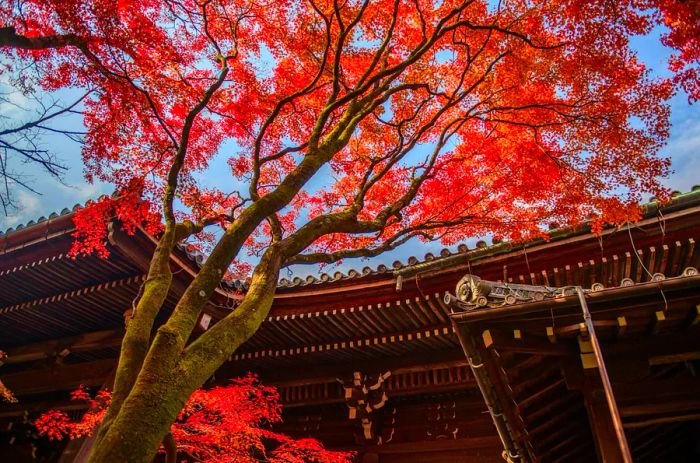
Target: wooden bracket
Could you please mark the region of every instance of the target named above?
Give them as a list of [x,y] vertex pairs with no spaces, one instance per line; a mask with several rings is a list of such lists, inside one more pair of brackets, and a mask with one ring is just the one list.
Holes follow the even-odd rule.
[[598,363],[596,359],[590,339],[585,339],[584,336],[579,336],[578,341],[581,359],[584,370],[597,369],[598,367]]

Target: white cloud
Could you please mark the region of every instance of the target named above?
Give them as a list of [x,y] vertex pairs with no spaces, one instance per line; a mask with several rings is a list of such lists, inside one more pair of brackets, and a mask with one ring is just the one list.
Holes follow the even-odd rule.
[[16,187],[13,192],[17,209],[11,210],[6,217],[0,210],[0,231],[34,220],[41,216],[47,216],[53,212],[57,212],[65,208],[72,208],[76,203],[83,204],[88,200],[97,198],[102,195],[110,192],[108,185],[98,184],[99,185],[89,184],[83,181],[75,185],[68,185],[62,184],[50,178],[44,177],[44,182],[41,186],[33,185],[43,194],[36,194]]
[[36,103],[25,95],[8,80],[8,76],[4,74],[0,74],[0,93],[3,97],[0,101],[0,114],[11,120],[22,120],[31,114],[30,110],[36,107]]
[[104,188],[99,185],[88,183],[83,181],[76,185],[60,185],[57,189],[59,190],[58,194],[65,198],[69,198],[77,202],[82,203],[90,199],[97,199],[100,195],[104,194]]
[[674,133],[664,151],[671,157],[673,173],[666,183],[670,188],[684,192],[689,191],[693,185],[700,185],[700,119],[689,118],[674,126],[673,131]]
[[7,217],[3,216],[0,216],[0,224],[2,224],[2,229],[9,227],[14,227],[27,221],[30,220],[36,219],[42,212],[43,205],[42,204],[41,197],[31,192],[24,190],[22,190],[15,193],[16,202],[18,207],[16,211],[10,212]]

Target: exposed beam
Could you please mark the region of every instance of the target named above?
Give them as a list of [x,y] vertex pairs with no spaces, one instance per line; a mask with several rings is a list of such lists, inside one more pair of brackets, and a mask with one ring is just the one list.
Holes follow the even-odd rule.
[[74,336],[50,340],[27,345],[7,350],[7,357],[2,363],[8,364],[29,362],[57,356],[64,357],[63,353],[67,351],[74,353],[109,347],[116,347],[120,345],[123,334],[122,330],[104,330]]
[[529,336],[518,330],[504,332],[493,330],[486,330],[481,333],[485,348],[493,348],[500,350],[537,355],[552,356],[568,356],[576,352],[569,346],[563,343],[552,343],[544,337]]
[[52,409],[62,410],[66,412],[85,409],[89,405],[83,401],[53,400],[45,400],[43,401],[24,401],[11,404],[3,404],[0,408],[0,418],[6,418],[22,416],[26,413],[41,412]]
[[633,417],[653,415],[666,415],[681,412],[691,412],[700,411],[700,397],[681,400],[657,402],[649,402],[637,405],[623,405],[621,408],[621,415],[626,418]]
[[[700,378],[691,377],[687,378],[680,377],[669,379],[656,379],[633,383],[625,382],[614,384],[615,391],[623,405],[630,405],[647,402],[662,405],[664,401],[680,401],[688,399],[696,399],[700,390]],[[675,410],[667,407],[666,413],[671,413]]]
[[550,421],[547,417],[554,413],[568,415],[572,410],[575,411],[580,405],[580,398],[579,394],[569,393],[553,395],[551,400],[545,405],[536,409],[526,415],[528,426],[531,426],[540,421]]
[[554,391],[566,384],[564,378],[561,378],[552,382],[545,387],[535,392],[528,396],[521,399],[517,401],[518,408],[525,409],[538,400],[544,397],[549,395],[551,396],[555,395]]
[[0,313],[8,313],[60,302],[66,300],[76,298],[90,294],[109,291],[115,288],[126,286],[135,286],[139,284],[145,279],[145,275],[137,275],[118,280],[102,283],[88,287],[78,289],[51,296],[45,297],[7,306],[0,308]]
[[[581,287],[576,288],[587,332],[587,337],[590,342],[598,371],[607,407],[603,407],[601,402],[602,397],[598,396],[584,384],[584,392],[590,417],[594,428],[593,432],[598,444],[599,454],[604,463],[621,461],[625,463],[633,463],[628,443],[622,426],[622,422],[605,363],[585,295]],[[604,419],[601,429],[597,429],[599,424],[593,420]],[[613,433],[609,433],[611,426]],[[584,356],[582,348],[582,360]],[[602,407],[599,411],[596,407]],[[604,409],[607,408],[607,415]],[[606,443],[602,442],[603,437]]]
[[3,375],[3,380],[14,393],[19,396],[34,394],[45,392],[64,390],[75,388],[82,384],[88,386],[97,386],[102,385],[112,371],[118,359],[102,359],[93,361],[73,364],[53,365],[49,368],[35,369]]
[[[575,430],[579,427],[579,423],[573,423],[561,429],[566,432],[557,432],[552,440],[556,442],[546,454],[548,456],[557,455],[557,453],[571,447],[576,441],[580,441],[580,436]],[[603,463],[608,463],[607,461]]]
[[689,352],[681,352],[674,354],[662,355],[649,357],[649,365],[653,366],[657,365],[661,365],[680,362],[700,360],[700,351],[693,351]]
[[624,423],[625,429],[632,429],[643,428],[656,425],[663,424],[676,423],[690,421],[700,421],[700,413],[692,413],[690,414],[683,414],[665,417],[660,417],[635,421],[628,421]]
[[[456,439],[403,443],[387,444],[365,448],[369,452],[384,454],[402,454],[421,453],[425,452],[430,453],[447,450],[465,450],[494,447],[496,449],[500,447],[500,442],[496,436],[488,436],[484,437],[477,437]],[[503,461],[498,454],[499,461]]]
[[616,436],[615,428],[612,419],[610,411],[606,402],[606,397],[598,378],[588,378],[585,383],[583,392],[585,405],[587,410],[591,429],[596,445],[596,449],[600,463],[623,463],[624,461],[622,452]]
[[272,348],[259,351],[236,353],[229,359],[232,361],[244,361],[248,360],[268,357],[275,358],[288,357],[325,352],[337,351],[339,350],[343,351],[358,348],[416,342],[422,339],[445,337],[451,335],[453,331],[453,327],[449,326],[428,327],[418,330],[407,332],[384,334],[363,338],[337,340],[321,343],[303,346],[293,346],[285,348]]
[[[570,335],[577,335],[586,330],[585,324],[579,322],[568,325],[552,327],[555,335],[565,336]],[[597,328],[603,328],[618,327],[618,320],[609,320],[603,319],[601,320],[592,320],[593,326]]]
[[[457,382],[438,385],[408,386],[404,388],[394,389],[388,390],[389,394],[389,398],[412,396],[423,394],[429,394],[433,395],[437,394],[452,393],[475,387],[474,381],[469,381],[461,383]],[[298,399],[286,400],[284,397],[284,390],[280,390],[280,393],[283,397],[281,401],[283,405],[284,409],[288,409],[300,407],[325,405],[345,402],[344,396],[312,397],[304,399]]]
[[[321,382],[325,380],[331,381],[345,374],[355,371],[406,371],[414,369],[418,371],[428,366],[432,368],[454,366],[459,363],[466,364],[467,362],[461,349],[455,348],[436,352],[406,356],[398,356],[378,357],[370,361],[359,359],[345,361],[341,363],[337,362],[326,364],[307,364],[302,368],[276,368],[269,370],[248,365],[244,362],[232,362],[225,365],[223,378],[243,374],[252,368],[257,372],[264,383],[276,386],[297,384],[297,385]],[[434,361],[440,358],[440,362]]]
[[698,352],[700,343],[698,341],[700,335],[700,331],[696,328],[692,328],[681,333],[660,335],[658,336],[648,336],[640,340],[602,343],[602,349],[607,358],[620,358],[624,356],[649,359],[655,358],[655,362],[663,362],[663,358],[679,354],[694,352]]
[[[414,365],[402,366],[395,368],[388,368],[389,364],[385,363],[381,364],[376,364],[373,362],[370,364],[365,363],[363,373],[375,373],[379,371],[390,370],[394,376],[409,373],[416,373],[449,368],[468,366],[468,363],[461,352],[459,352],[461,358],[454,360],[445,359],[446,356],[440,355],[441,360],[446,360],[438,362],[422,363]],[[297,386],[313,384],[321,384],[335,381],[337,377],[344,373],[351,373],[355,371],[359,371],[359,368],[352,368],[350,363],[341,370],[336,370],[335,374],[319,376],[304,375],[300,377],[295,377],[290,379],[266,381],[265,384],[271,386],[280,387]],[[355,364],[354,366],[358,367],[362,365]]]

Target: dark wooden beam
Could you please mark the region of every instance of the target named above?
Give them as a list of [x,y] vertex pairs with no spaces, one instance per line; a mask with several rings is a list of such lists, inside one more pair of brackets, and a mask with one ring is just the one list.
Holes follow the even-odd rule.
[[695,352],[700,350],[699,342],[700,336],[700,326],[679,333],[654,336],[647,336],[642,339],[632,341],[606,342],[601,343],[603,354],[608,358],[612,358],[625,356],[649,359],[655,357],[673,356],[680,353]]
[[[627,382],[615,383],[614,386],[615,392],[622,404],[633,404],[643,402],[649,402],[661,404],[664,401],[676,401],[690,399],[695,399],[700,391],[700,378],[694,377],[689,377],[685,378],[679,377],[680,378],[662,379],[652,379],[645,381],[631,383]],[[668,410],[670,413],[674,410]]]
[[[500,454],[500,450],[501,444],[496,435],[490,436],[456,439],[417,442],[388,444],[378,446],[367,447],[367,451],[380,454],[403,454],[426,453],[433,453],[443,450],[466,450],[492,447],[499,451],[494,456],[502,460]],[[421,459],[420,461],[430,461]]]
[[700,413],[691,413],[689,414],[680,414],[672,416],[654,418],[631,421],[626,421],[624,424],[625,429],[647,428],[654,425],[674,423],[680,423],[688,421],[700,421]]
[[565,385],[565,380],[562,378],[552,382],[546,386],[539,390],[517,401],[518,407],[524,409],[528,407],[544,397],[556,395],[555,391],[559,388]]
[[[307,361],[301,364],[293,364],[285,368],[268,368],[243,361],[227,362],[216,377],[227,378],[243,375],[248,371],[256,371],[265,384],[306,384],[310,378],[328,378],[332,380],[342,375],[356,371],[373,372],[411,368],[419,369],[429,365],[436,367],[438,363],[449,364],[456,362],[467,361],[460,347],[453,349],[446,349],[442,351],[412,355],[377,357],[370,360],[364,359],[353,359],[342,362],[312,364]],[[437,358],[441,362],[436,362]]]
[[565,343],[551,343],[547,338],[541,337],[529,336],[519,330],[508,331],[496,330],[484,330],[482,334],[483,343],[486,348],[491,348],[518,353],[548,356],[568,356],[574,354],[575,350]]
[[444,357],[439,355],[440,361],[436,362],[425,362],[414,365],[407,365],[403,362],[397,362],[395,368],[390,368],[390,364],[384,363],[372,363],[370,368],[365,364],[365,369],[351,369],[350,366],[362,366],[359,364],[349,364],[344,368],[335,370],[334,374],[318,376],[306,375],[277,380],[270,376],[270,380],[265,382],[266,385],[278,387],[284,387],[335,382],[338,377],[345,374],[350,374],[356,371],[361,371],[364,373],[375,373],[379,371],[391,371],[392,375],[399,375],[409,373],[417,373],[435,370],[458,367],[467,367],[468,363],[462,354],[461,358],[451,359],[449,355]]
[[555,420],[551,420],[550,414],[560,414],[567,415],[570,413],[574,412],[582,406],[580,403],[580,395],[573,393],[567,394],[558,394],[552,397],[548,404],[534,410],[526,415],[528,427],[534,427],[536,423],[553,421]]
[[123,330],[104,330],[74,336],[50,340],[14,348],[7,351],[7,358],[2,361],[7,364],[29,362],[58,356],[63,358],[69,353],[73,353],[84,352],[96,349],[120,346],[123,334]]
[[631,405],[623,405],[621,408],[621,415],[626,418],[635,417],[640,417],[652,415],[669,415],[673,416],[682,413],[687,414],[690,412],[700,412],[700,397],[696,398],[691,398],[680,400],[676,400],[662,401],[654,403],[649,402],[641,404]]
[[[680,352],[672,354],[661,355],[657,355],[649,357],[648,362],[650,366],[661,365],[690,361],[700,360],[700,350],[694,350],[696,351]],[[700,348],[700,344],[698,347]]]
[[137,275],[102,283],[87,287],[65,292],[60,294],[44,297],[7,306],[0,308],[0,313],[8,313],[33,309],[44,305],[57,303],[71,299],[76,299],[99,293],[108,293],[116,288],[129,287],[137,288],[145,278],[145,275]]
[[572,463],[581,462],[590,463],[593,451],[590,448],[589,442],[586,439],[578,444],[579,445],[572,446],[564,453],[554,456],[552,460],[553,463]]
[[[427,326],[412,330],[378,334],[371,336],[364,332],[364,325],[362,321],[349,319],[355,325],[352,332],[366,337],[360,338],[356,337],[326,341],[317,340],[309,344],[300,344],[288,346],[281,346],[265,348],[261,350],[251,349],[247,346],[233,354],[228,360],[243,362],[254,361],[258,359],[274,359],[288,360],[295,357],[319,353],[337,353],[348,352],[358,348],[365,352],[367,348],[379,351],[389,351],[404,350],[404,346],[419,345],[427,343],[448,345],[452,344],[456,345],[457,340],[452,331],[452,327],[448,325],[434,326]],[[295,327],[298,331],[299,340],[312,339],[316,337],[312,327],[308,326],[304,323],[297,323]],[[290,324],[288,330],[294,329]]]
[[595,441],[598,458],[601,463],[624,463],[623,455],[618,442],[610,411],[608,407],[603,389],[599,379],[594,377],[588,377],[585,382],[583,392],[585,404],[589,419],[591,430]]
[[9,404],[4,403],[0,404],[0,418],[6,418],[23,416],[26,413],[37,413],[52,409],[62,410],[67,412],[86,409],[88,404],[82,401],[58,400],[43,400],[41,401],[25,401]]
[[[390,398],[428,393],[433,395],[470,389],[475,389],[476,384],[466,363],[466,360],[458,363],[446,364],[437,364],[420,368],[409,368],[392,370],[390,375],[381,385]],[[345,392],[336,378],[310,378],[306,384],[300,384],[296,382],[287,382],[280,384],[266,383],[278,387],[282,402],[286,408],[328,404],[346,402]],[[348,372],[343,376],[347,379],[352,374]]]
[[98,386],[103,384],[115,366],[117,359],[102,359],[93,361],[74,364],[55,364],[48,368],[35,369],[3,375],[3,381],[18,397],[45,392],[68,390],[77,387],[82,384],[88,386]]
[[560,432],[556,433],[552,436],[556,443],[551,448],[547,453],[548,456],[552,455],[556,455],[575,444],[575,443],[581,439],[580,434],[576,432],[579,423],[574,423],[561,428]]

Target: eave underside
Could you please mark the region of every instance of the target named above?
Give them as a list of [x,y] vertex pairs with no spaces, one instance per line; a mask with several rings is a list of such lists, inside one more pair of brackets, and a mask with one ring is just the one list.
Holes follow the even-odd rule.
[[[437,454],[435,461],[452,461],[472,448],[475,461],[500,460],[500,445],[463,354],[443,298],[467,271],[487,279],[557,286],[603,284],[607,287],[619,286],[626,277],[643,284],[656,272],[670,278],[681,274],[687,266],[700,267],[698,211],[693,209],[632,229],[610,233],[600,238],[588,235],[493,256],[405,279],[398,292],[393,274],[375,275],[336,285],[281,288],[270,314],[254,337],[241,347],[215,375],[214,383],[254,371],[267,383],[279,386],[287,411],[286,431],[299,436],[329,431],[328,443],[345,448],[361,448],[385,462],[400,461],[410,442],[419,442],[423,452]],[[81,383],[101,387],[114,369],[123,328],[123,315],[137,296],[144,273],[143,257],[136,259],[140,244],[128,250],[113,245],[110,260],[66,257],[71,237],[65,235],[42,242],[43,253],[30,246],[0,260],[0,347],[11,355],[0,371],[1,377],[19,396],[22,405],[0,406],[0,440],[8,438],[7,424],[52,406],[67,406],[67,392]],[[594,450],[582,389],[572,382],[576,375],[564,367],[575,363],[578,314],[557,320],[554,344],[542,330],[549,315],[544,313],[534,320],[493,320],[478,329],[513,335],[512,329],[520,329],[528,351],[513,350],[511,344],[487,350],[504,391],[512,389],[513,410],[522,409],[522,434],[529,437],[528,447],[544,461],[589,461]],[[697,302],[693,291],[669,296],[667,309],[657,297],[638,302],[623,331],[618,329],[615,303],[598,323],[605,346],[629,343],[631,349],[648,339],[652,343],[683,335],[692,344],[698,333],[690,318]],[[342,384],[354,372],[372,375],[393,372],[386,385],[390,401],[378,414],[382,422],[391,418],[394,405],[400,415],[390,444],[358,443],[354,437],[359,425],[348,419]],[[636,415],[625,415],[631,445],[644,461],[652,461],[662,451],[656,434],[674,442],[693,430],[687,421],[666,422],[667,416],[641,408],[631,408]],[[698,361],[685,358],[677,363],[648,365],[649,387],[660,392],[662,380],[684,382]],[[235,307],[235,299],[219,295],[208,310],[215,322]],[[429,407],[442,407],[461,403],[456,423],[431,418]],[[161,316],[173,307],[188,274],[174,267],[178,281]],[[435,430],[446,425],[461,429],[452,438]],[[320,411],[324,422],[316,431],[307,425]],[[640,403],[631,401],[622,407],[634,407]],[[656,316],[662,306],[663,321]],[[423,403],[425,413],[415,412]],[[690,408],[688,417],[699,411]]]
[[[501,403],[511,411],[516,438],[527,448],[533,461],[554,462],[594,461],[597,456],[609,452],[607,461],[620,461],[615,454],[618,443],[606,427],[609,414],[598,369],[580,340],[588,339],[580,307],[562,301],[536,310],[523,306],[520,314],[514,307],[506,316],[499,316],[497,308],[490,314],[465,315],[459,322],[459,329],[468,334],[481,351],[489,366],[489,378]],[[629,295],[605,301],[589,300],[595,332],[601,344],[605,364],[634,461],[638,463],[659,461],[690,462],[699,459],[697,443],[700,438],[700,376],[700,277],[678,277],[675,286],[650,283],[628,289]]]

